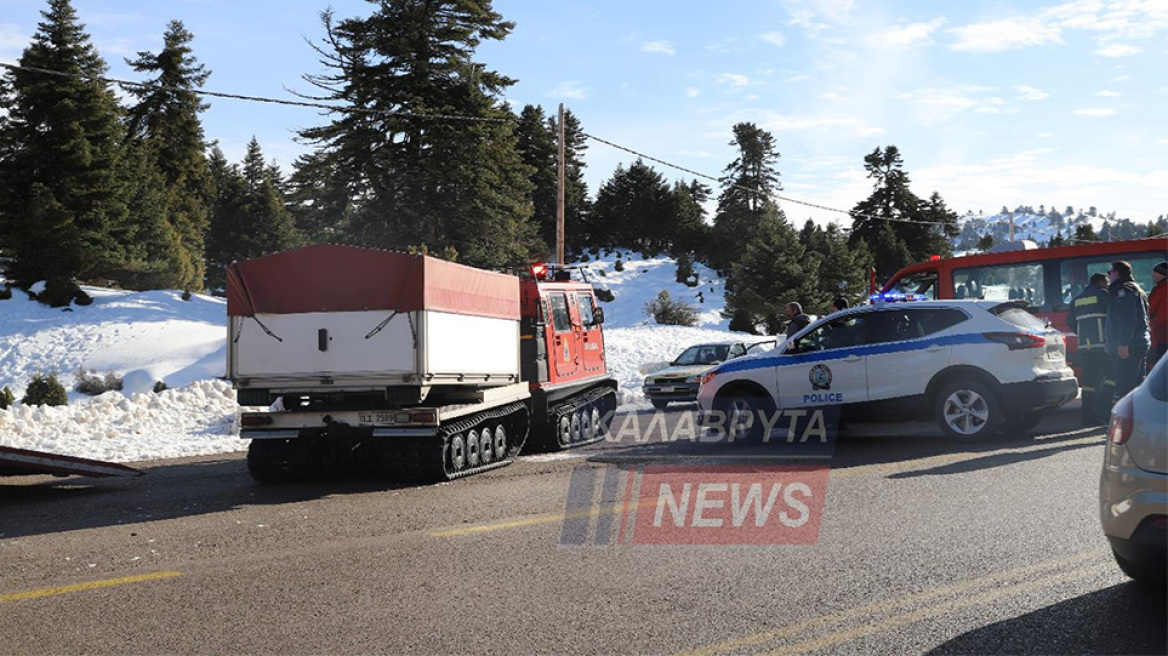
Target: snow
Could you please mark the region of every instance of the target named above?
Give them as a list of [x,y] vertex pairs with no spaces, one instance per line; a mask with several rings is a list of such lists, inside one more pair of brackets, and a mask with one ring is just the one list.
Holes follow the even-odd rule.
[[[729,321],[720,315],[725,306],[724,284],[714,271],[699,263],[695,263],[694,271],[698,276],[699,283],[695,288],[676,281],[676,260],[663,256],[647,257],[626,249],[615,249],[605,256],[571,264],[581,268],[589,281],[597,288],[610,290],[615,296],[614,301],[602,303],[605,313],[605,329],[652,324],[653,320],[644,311],[645,306],[656,298],[661,291],[668,291],[671,298],[691,305],[698,312],[698,327],[727,330]],[[624,270],[619,272],[615,269],[618,254],[623,256]]]
[[[93,304],[52,309],[30,300],[24,292],[13,288],[13,298],[0,301],[0,387],[7,385],[19,400],[12,408],[0,411],[0,445],[116,462],[141,462],[155,459],[227,453],[246,449],[248,441],[239,439],[234,389],[224,380],[226,341],[226,305],[223,299],[195,294],[186,302],[177,291],[130,292],[83,286]],[[605,304],[606,362],[619,383],[621,404],[627,407],[649,406],[640,391],[644,375],[664,366],[691,344],[732,339],[720,314],[725,302],[723,282],[708,267],[694,265],[702,283],[695,289],[675,281],[676,263],[668,257],[644,257],[620,248],[607,257],[582,264],[591,282],[616,294],[615,301]],[[644,314],[644,307],[663,289],[699,310],[698,327],[657,326]],[[68,407],[24,406],[19,401],[34,374],[53,372],[70,393]],[[123,378],[123,390],[91,397],[72,391],[78,369],[93,370],[101,377],[110,371]],[[625,272],[615,272],[616,252],[624,254]],[[171,388],[156,394],[151,391],[158,380]],[[704,304],[696,299],[701,290]]]

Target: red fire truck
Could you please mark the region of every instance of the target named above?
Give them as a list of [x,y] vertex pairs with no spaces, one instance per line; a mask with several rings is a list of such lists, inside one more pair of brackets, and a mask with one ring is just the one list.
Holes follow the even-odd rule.
[[1021,249],[934,260],[908,266],[893,275],[881,290],[882,294],[910,294],[936,299],[980,298],[994,300],[1025,300],[1031,312],[1049,320],[1057,329],[1070,334],[1067,341],[1068,357],[1076,351],[1077,341],[1066,318],[1072,301],[1087,285],[1092,274],[1108,272],[1111,261],[1124,260],[1131,263],[1136,280],[1146,292],[1152,288],[1152,267],[1168,257],[1168,236],[1115,242],[1099,242],[1040,249]]
[[602,311],[589,284],[568,280],[563,272],[538,265],[522,276],[485,271],[425,256],[336,245],[317,245],[233,264],[228,270],[228,372],[243,406],[268,406],[267,410],[240,414],[241,437],[250,439],[248,469],[259,482],[297,480],[330,470],[379,470],[410,480],[448,480],[510,464],[528,440],[553,451],[602,440],[616,403],[616,382],[606,371]]

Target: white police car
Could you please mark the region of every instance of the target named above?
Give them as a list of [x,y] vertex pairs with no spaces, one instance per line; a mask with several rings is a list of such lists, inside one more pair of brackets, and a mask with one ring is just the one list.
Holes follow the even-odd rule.
[[759,438],[768,422],[757,419],[795,408],[839,408],[845,418],[864,421],[936,418],[946,436],[968,439],[985,438],[1003,429],[1013,432],[1026,432],[1039,422],[1042,412],[1077,397],[1077,382],[1066,362],[1064,336],[1014,302],[963,300],[888,302],[847,309],[814,322],[773,351],[726,362],[704,375],[698,397],[700,421],[709,426],[723,421],[729,435],[740,438]]

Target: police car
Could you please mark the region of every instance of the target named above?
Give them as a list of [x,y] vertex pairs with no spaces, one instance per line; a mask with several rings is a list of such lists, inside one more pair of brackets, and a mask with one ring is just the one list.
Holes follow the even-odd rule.
[[704,375],[698,396],[700,420],[709,427],[721,421],[732,438],[759,438],[766,422],[757,419],[794,408],[840,408],[844,418],[864,421],[936,418],[946,436],[970,440],[987,437],[1000,431],[1025,432],[1037,425],[1044,410],[1055,408],[1078,396],[1078,384],[1066,361],[1065,337],[1016,302],[966,300],[914,301],[910,297],[874,298],[874,303],[841,311],[812,323],[771,352],[726,362]]

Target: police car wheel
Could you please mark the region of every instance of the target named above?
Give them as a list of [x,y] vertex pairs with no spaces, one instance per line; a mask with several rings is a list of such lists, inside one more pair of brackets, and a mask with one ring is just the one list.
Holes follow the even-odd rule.
[[740,441],[761,441],[764,427],[764,418],[770,409],[766,399],[760,396],[747,394],[730,396],[720,399],[717,407],[723,414],[726,439],[731,442]]
[[986,385],[977,381],[956,381],[945,386],[936,397],[936,413],[939,424],[946,437],[964,440],[986,439],[994,435],[1001,427],[1003,420],[1000,403],[995,392]]

